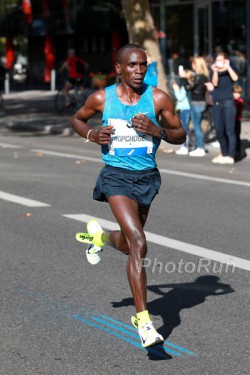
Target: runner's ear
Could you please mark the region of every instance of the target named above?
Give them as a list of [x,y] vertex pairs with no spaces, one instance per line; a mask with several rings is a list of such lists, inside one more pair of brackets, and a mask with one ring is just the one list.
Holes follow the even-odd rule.
[[121,74],[121,67],[119,63],[115,63],[115,69],[117,74]]

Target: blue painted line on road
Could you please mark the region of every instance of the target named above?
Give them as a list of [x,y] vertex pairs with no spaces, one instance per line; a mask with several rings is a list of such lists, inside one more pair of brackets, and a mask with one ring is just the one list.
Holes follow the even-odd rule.
[[165,345],[163,346],[167,347],[170,346],[176,349],[185,353],[193,356],[197,356],[198,355],[189,350],[179,346],[168,341],[165,341]]
[[69,306],[65,304],[62,305],[61,300],[60,302],[54,299],[51,300],[51,298],[39,292],[35,291],[26,288],[22,288],[17,287],[15,290],[29,296],[52,305],[57,307],[60,308],[66,309],[70,309],[70,306]]
[[133,333],[114,324],[108,322],[102,319],[95,317],[92,316],[91,318],[103,324],[109,325],[108,326],[116,329],[127,334],[136,338],[137,340],[138,338],[138,334]]
[[[92,326],[122,339],[139,348],[144,350],[141,344],[138,336],[137,329],[129,325],[114,319],[106,315],[102,314],[98,314],[98,316],[90,316],[92,311],[85,312],[87,317],[92,317],[90,318],[94,320],[113,329],[117,330],[123,333],[136,338],[139,342],[135,341],[116,332],[110,329],[88,320],[79,315],[70,313],[65,316],[72,317]],[[63,304],[59,301],[53,299],[39,292],[31,290],[24,288],[15,288],[15,290],[24,294],[28,295],[28,296],[53,305],[58,308],[60,308],[63,310],[73,310],[69,305]],[[196,356],[198,355],[186,349],[165,340],[164,347],[167,351],[167,352],[180,357],[180,356],[185,358],[185,356],[169,348],[169,346],[178,350],[186,354]],[[150,353],[155,354],[162,357],[166,359],[167,353],[163,353],[158,350],[156,345],[154,348],[146,348]],[[107,322],[107,320],[114,323],[114,324]]]
[[[75,315],[70,315],[74,318],[87,324],[91,326],[99,329],[105,332],[121,339],[137,347],[142,350],[144,350],[146,349],[142,347],[141,344],[133,340],[115,332],[110,330],[109,329],[95,323],[91,322],[90,321],[78,315],[73,314]],[[154,354],[163,358],[166,358],[167,353],[165,353],[165,354],[158,351],[156,349],[148,348],[149,351]]]
[[103,315],[99,315],[105,319],[112,321],[115,323],[127,328],[128,329],[134,331],[138,332],[137,331],[137,329],[136,328],[125,323],[123,323],[112,318],[106,315],[105,315],[101,314]]
[[[189,350],[185,348],[179,346],[168,341],[165,341],[164,344],[164,348],[165,346],[168,350],[169,349],[168,346],[170,346],[180,351],[193,356],[197,356],[198,355]],[[127,328],[133,331],[137,332],[137,330],[135,327],[129,326],[130,325],[118,321],[105,315],[101,315],[101,317],[103,317],[105,319],[112,321],[112,322]]]
[[[109,323],[102,319],[95,317],[92,316],[91,319],[98,321],[98,322],[106,325],[111,328],[115,329],[133,337],[134,337],[138,340],[140,340],[138,336],[138,334],[139,333],[135,334],[120,327],[111,323]],[[177,356],[181,356],[181,354],[171,349],[167,348],[170,353],[175,355]]]
[[141,345],[137,342],[129,338],[123,336],[118,333],[115,332],[96,323],[90,321],[78,315],[73,314],[72,317],[81,321],[88,324],[89,325],[102,330],[117,337],[121,338],[130,343],[141,348]]

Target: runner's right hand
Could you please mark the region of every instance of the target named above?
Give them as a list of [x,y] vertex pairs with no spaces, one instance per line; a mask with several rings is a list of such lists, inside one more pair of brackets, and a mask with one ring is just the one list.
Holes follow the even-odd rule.
[[95,138],[93,141],[100,145],[105,145],[109,144],[111,135],[114,134],[114,128],[111,124],[110,126],[106,126],[101,128],[97,131],[95,133]]

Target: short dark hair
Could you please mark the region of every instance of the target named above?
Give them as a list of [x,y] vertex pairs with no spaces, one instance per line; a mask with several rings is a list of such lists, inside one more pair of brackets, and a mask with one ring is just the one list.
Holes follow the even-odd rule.
[[121,62],[121,58],[123,53],[124,53],[124,51],[131,49],[138,49],[144,52],[145,53],[146,53],[145,49],[141,46],[137,44],[132,43],[128,43],[130,44],[127,44],[120,48],[117,53],[116,58],[116,62],[119,63]]
[[215,55],[215,58],[219,56],[223,56],[226,60],[227,56],[227,55],[225,51],[223,50],[219,51],[217,51]]

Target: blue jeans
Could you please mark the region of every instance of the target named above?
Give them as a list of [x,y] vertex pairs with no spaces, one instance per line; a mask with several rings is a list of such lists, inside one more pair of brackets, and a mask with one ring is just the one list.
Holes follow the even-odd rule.
[[[190,114],[190,110],[188,109],[184,110],[181,110],[180,113],[180,118],[182,122],[183,127],[186,131],[187,135],[188,136],[189,128]],[[188,137],[187,138],[187,139],[185,143],[183,145],[186,147],[188,147]]]
[[202,113],[204,112],[205,108],[205,104],[192,104],[191,109],[191,116],[195,134],[196,138],[196,147],[201,148],[203,148],[204,147],[203,142],[203,137],[204,139],[203,133],[201,127]]
[[233,158],[235,157],[236,140],[235,131],[235,125],[236,109],[235,104],[233,99],[214,101],[213,110],[213,117],[217,138],[220,144],[221,152],[223,156],[229,156]]

